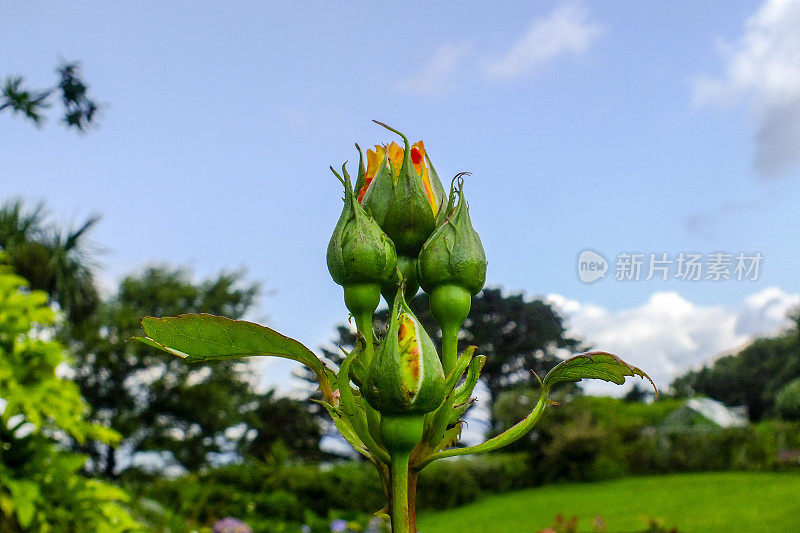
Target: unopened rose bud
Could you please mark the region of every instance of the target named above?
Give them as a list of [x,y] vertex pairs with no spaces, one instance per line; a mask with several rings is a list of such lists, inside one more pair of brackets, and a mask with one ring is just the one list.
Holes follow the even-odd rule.
[[[344,207],[329,243],[326,258],[329,271],[334,281],[344,287],[344,297],[346,306],[361,325],[371,321],[372,315],[380,302],[380,287],[395,275],[397,259],[393,244],[380,227],[365,211],[356,199],[347,169],[343,166],[343,178],[331,168],[345,187]],[[368,331],[361,331],[371,344],[371,325]]]
[[363,393],[369,404],[383,415],[395,416],[402,415],[421,415],[436,409],[444,400],[444,375],[436,348],[430,337],[406,303],[401,290],[397,292],[391,313],[388,332],[378,347],[371,365]]
[[360,202],[370,212],[394,243],[398,254],[415,257],[425,241],[435,229],[436,217],[444,199],[444,189],[425,151],[424,144],[420,141],[411,146],[407,137],[398,131],[382,123],[378,123],[403,138],[403,148],[394,142],[386,147],[376,146],[374,150],[367,150],[367,164],[363,179],[359,176],[357,193]]
[[471,298],[482,289],[486,278],[487,261],[480,237],[474,229],[470,219],[468,205],[463,192],[463,179],[459,176],[453,181],[458,183],[458,189],[451,188],[451,195],[448,207],[453,206],[440,225],[423,246],[417,261],[418,280],[424,291],[429,294],[431,311],[442,330],[442,359],[445,372],[449,372],[456,360],[458,331],[468,315],[471,305]]

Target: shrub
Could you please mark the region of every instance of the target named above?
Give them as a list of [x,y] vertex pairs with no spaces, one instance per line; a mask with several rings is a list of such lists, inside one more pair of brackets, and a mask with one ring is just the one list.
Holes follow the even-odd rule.
[[785,386],[777,393],[775,401],[776,409],[781,417],[787,420],[800,420],[800,378],[792,381]]

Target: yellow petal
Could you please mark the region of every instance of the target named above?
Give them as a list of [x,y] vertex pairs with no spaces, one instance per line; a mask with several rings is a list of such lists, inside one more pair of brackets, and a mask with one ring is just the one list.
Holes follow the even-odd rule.
[[401,168],[404,156],[404,149],[397,144],[394,140],[388,147],[388,152],[389,160],[391,164],[393,177],[396,181],[399,174]]

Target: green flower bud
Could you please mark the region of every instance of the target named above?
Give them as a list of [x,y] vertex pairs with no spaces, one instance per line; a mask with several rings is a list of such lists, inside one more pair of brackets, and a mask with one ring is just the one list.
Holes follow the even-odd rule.
[[393,243],[357,201],[353,192],[349,174],[343,165],[344,179],[331,169],[345,186],[344,207],[329,243],[327,251],[327,263],[330,274],[336,283],[343,286],[358,284],[382,284],[387,281],[394,275],[397,259]]
[[420,140],[412,146],[406,136],[384,124],[378,123],[402,137],[404,144],[403,148],[393,142],[386,147],[376,146],[374,150],[367,150],[368,165],[363,175],[359,175],[357,194],[364,207],[369,210],[375,219],[395,244],[398,253],[415,257],[423,244],[436,227],[436,218],[444,198],[444,190]]
[[470,219],[468,206],[463,191],[463,179],[460,174],[454,181],[458,181],[458,189],[451,188],[451,201],[457,194],[458,202],[441,224],[425,243],[419,255],[417,263],[419,282],[425,292],[430,293],[438,286],[446,284],[459,286],[474,296],[483,288],[486,277],[487,261],[480,237],[473,227]]
[[[478,293],[485,283],[487,263],[482,243],[470,220],[468,205],[463,193],[463,178],[459,175],[453,180],[448,206],[450,212],[423,246],[417,261],[418,280],[423,289],[429,294],[431,311],[442,331],[442,362],[444,371],[449,372],[454,366],[457,354],[458,333],[470,310],[472,296]],[[459,201],[455,205],[456,195]],[[458,188],[453,187],[457,181]]]
[[363,391],[363,395],[369,404],[383,415],[391,416],[412,415],[421,415],[432,411],[441,405],[445,395],[444,384],[445,378],[435,345],[421,324],[407,305],[403,296],[402,290],[398,290],[391,313],[388,332],[377,348]]

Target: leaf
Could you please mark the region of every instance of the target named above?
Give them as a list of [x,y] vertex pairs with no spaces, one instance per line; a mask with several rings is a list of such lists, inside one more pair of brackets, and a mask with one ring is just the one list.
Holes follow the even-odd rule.
[[32,524],[38,502],[41,496],[38,486],[33,481],[21,480],[13,480],[8,479],[6,483],[7,488],[11,494],[12,499],[19,524],[26,529]]
[[348,420],[343,415],[340,408],[323,401],[311,400],[322,405],[327,410],[333,421],[337,429],[349,444],[359,453],[371,460],[373,459],[369,451]]
[[617,356],[606,352],[586,352],[562,361],[549,372],[543,382],[544,390],[549,391],[556,383],[567,382],[577,382],[587,378],[592,379],[598,379],[622,385],[625,381],[626,376],[638,376],[649,381],[657,393],[657,389],[651,378],[642,370],[625,362]]
[[302,363],[316,373],[324,395],[330,394],[329,388],[330,374],[323,363],[304,345],[269,328],[254,323],[206,314],[186,314],[181,316],[161,318],[146,317],[141,320],[142,327],[147,337],[134,337],[134,339],[182,358],[189,362],[194,362],[252,356],[273,356],[287,358]]
[[456,446],[460,439],[464,422],[459,421],[451,428],[446,431],[441,441],[437,445],[434,451],[439,452]]

